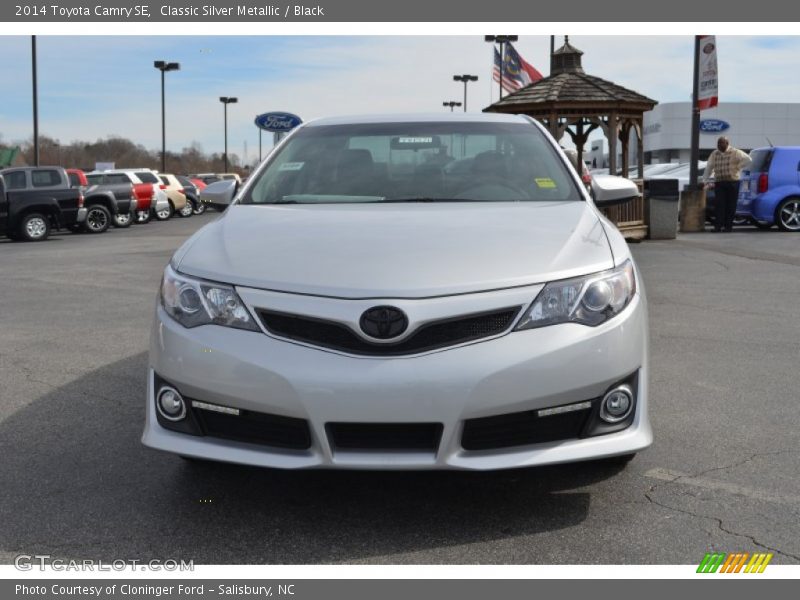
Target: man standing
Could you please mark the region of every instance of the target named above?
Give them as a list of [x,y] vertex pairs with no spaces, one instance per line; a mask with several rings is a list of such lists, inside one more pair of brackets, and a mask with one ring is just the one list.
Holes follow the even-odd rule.
[[706,164],[703,179],[704,187],[708,189],[708,181],[713,174],[715,181],[715,218],[714,227],[715,231],[731,232],[737,205],[740,174],[741,170],[752,162],[748,154],[731,146],[727,137],[721,136],[717,142],[717,149],[712,152]]

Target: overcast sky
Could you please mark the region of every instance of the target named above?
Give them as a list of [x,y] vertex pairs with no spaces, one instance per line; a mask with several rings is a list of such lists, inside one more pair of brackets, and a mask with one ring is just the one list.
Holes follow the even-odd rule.
[[[256,114],[272,110],[292,111],[306,120],[322,116],[361,113],[442,111],[442,101],[462,99],[463,85],[452,81],[453,73],[477,74],[481,80],[470,85],[469,110],[478,111],[497,98],[497,84],[491,84],[491,48],[480,36],[404,37],[321,36],[317,37],[241,36],[200,37],[88,36],[38,36],[40,132],[66,143],[75,140],[91,141],[111,135],[125,136],[149,148],[160,148],[160,83],[152,60],[180,61],[181,72],[167,74],[167,146],[174,151],[198,141],[206,152],[223,150],[223,116],[219,96],[238,96],[239,104],[229,106],[229,152],[243,154],[246,141],[251,162],[258,155],[258,131],[252,123]],[[692,38],[688,36],[570,36],[571,43],[585,52],[583,64],[587,72],[631,88],[664,103],[690,99]],[[789,102],[800,100],[800,37],[760,37],[719,36],[720,101]],[[30,42],[29,36],[0,36],[4,75],[3,100],[0,104],[0,136],[7,143],[32,137]],[[549,68],[549,36],[522,36],[516,46],[521,55],[546,75]]]

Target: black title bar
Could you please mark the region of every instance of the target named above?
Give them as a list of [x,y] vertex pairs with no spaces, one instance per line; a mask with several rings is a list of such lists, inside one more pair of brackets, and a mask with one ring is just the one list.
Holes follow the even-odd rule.
[[755,9],[752,2],[733,0],[724,3],[683,0],[648,2],[641,0],[573,0],[567,3],[508,0],[405,0],[401,2],[374,0],[321,0],[307,3],[246,0],[189,1],[185,0],[152,3],[117,0],[46,0],[25,2],[13,0],[0,6],[0,22],[306,22],[606,22],[704,22],[709,33],[713,33],[714,25],[721,22],[800,22],[800,3],[790,3],[783,0],[760,0]]

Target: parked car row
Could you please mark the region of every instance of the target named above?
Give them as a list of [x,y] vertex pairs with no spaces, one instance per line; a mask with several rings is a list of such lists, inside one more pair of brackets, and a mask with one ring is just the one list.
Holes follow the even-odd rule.
[[135,223],[144,224],[153,219],[164,221],[176,214],[184,218],[203,213],[207,208],[199,199],[198,187],[184,177],[185,182],[175,175],[161,173],[145,168],[135,168],[85,172],[79,169],[66,169],[55,166],[40,167],[17,167],[0,170],[0,234],[15,240],[36,241],[46,240],[52,229],[66,229],[74,232],[103,233],[110,227],[125,228]]

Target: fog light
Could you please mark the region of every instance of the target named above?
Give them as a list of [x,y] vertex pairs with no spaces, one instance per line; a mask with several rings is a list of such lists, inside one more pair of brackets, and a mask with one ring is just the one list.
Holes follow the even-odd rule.
[[633,394],[631,389],[626,384],[613,389],[606,394],[602,401],[600,409],[600,416],[606,423],[616,423],[621,421],[628,417],[633,407]]
[[186,416],[186,407],[183,398],[177,390],[169,386],[165,386],[160,388],[158,392],[156,405],[161,416],[170,421],[178,421],[182,419]]

